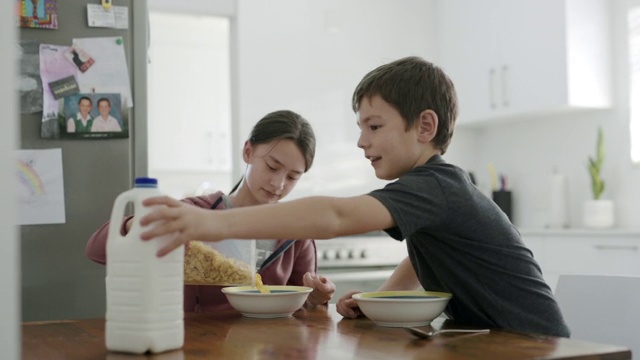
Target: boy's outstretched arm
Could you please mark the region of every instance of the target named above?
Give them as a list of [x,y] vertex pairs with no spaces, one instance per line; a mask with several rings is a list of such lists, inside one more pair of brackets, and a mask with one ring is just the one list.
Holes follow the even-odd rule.
[[140,224],[145,226],[157,221],[163,222],[141,235],[146,240],[163,235],[177,233],[176,237],[158,252],[158,256],[162,256],[191,240],[216,241],[227,239],[300,239],[304,238],[325,239],[386,229],[394,226],[395,222],[384,205],[368,194],[349,198],[325,197],[308,197],[276,204],[270,204],[237,208],[221,211],[210,211],[186,204],[167,196],[150,198],[144,201],[145,206],[165,205],[156,209],[140,219]]

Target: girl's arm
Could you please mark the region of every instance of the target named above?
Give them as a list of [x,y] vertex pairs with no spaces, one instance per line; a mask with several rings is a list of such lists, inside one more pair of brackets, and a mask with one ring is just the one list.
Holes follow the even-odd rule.
[[[91,260],[102,265],[106,264],[106,244],[108,236],[108,231],[110,222],[106,222],[95,232],[90,237],[85,248],[85,256]],[[132,216],[128,216],[123,219],[120,229],[122,233],[126,234],[130,228]]]

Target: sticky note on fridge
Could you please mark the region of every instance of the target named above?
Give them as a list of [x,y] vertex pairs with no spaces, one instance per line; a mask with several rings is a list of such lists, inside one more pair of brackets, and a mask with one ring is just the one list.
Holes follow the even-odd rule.
[[115,15],[113,9],[109,8],[108,10],[97,4],[87,4],[87,9],[88,27],[96,27],[113,28],[116,26],[116,22]]
[[129,27],[129,20],[128,7],[124,6],[115,6],[114,5],[113,10],[115,17],[115,23],[116,21],[115,28],[118,29],[128,29]]

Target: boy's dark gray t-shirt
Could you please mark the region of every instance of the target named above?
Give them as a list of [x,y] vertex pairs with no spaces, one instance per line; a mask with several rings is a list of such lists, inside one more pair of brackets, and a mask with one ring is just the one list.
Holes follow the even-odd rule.
[[451,319],[464,324],[502,328],[525,332],[567,337],[570,333],[551,290],[544,280],[540,269],[531,252],[524,244],[519,233],[499,207],[472,184],[467,174],[461,169],[444,161],[441,156],[434,156],[425,164],[415,168],[383,188],[369,193],[386,207],[397,225],[385,231],[396,240],[406,239],[410,259],[424,289],[448,292],[454,294],[445,311]]

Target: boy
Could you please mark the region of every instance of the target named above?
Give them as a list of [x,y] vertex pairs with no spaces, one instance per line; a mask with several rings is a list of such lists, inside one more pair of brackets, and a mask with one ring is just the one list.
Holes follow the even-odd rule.
[[110,115],[111,107],[110,100],[106,98],[100,98],[97,103],[100,115],[94,119],[92,130],[94,132],[118,132],[122,131],[122,130],[118,122],[114,117]]
[[[347,198],[310,197],[279,204],[257,206],[220,212],[209,212],[189,206],[168,197],[160,197],[147,200],[145,206],[166,205],[141,219],[141,224],[146,225],[159,220],[166,221],[141,235],[145,239],[173,232],[178,233],[173,242],[159,251],[161,256],[192,239],[214,241],[230,238],[307,238],[324,239],[384,229],[395,240],[406,240],[409,258],[402,262],[383,288],[410,289],[420,284],[427,290],[450,292],[452,296],[445,313],[455,321],[464,324],[567,337],[569,332],[550,289],[544,281],[539,266],[504,213],[473,185],[464,171],[445,162],[442,157],[450,142],[457,113],[457,101],[454,87],[449,78],[436,66],[417,57],[408,57],[380,66],[366,75],[355,89],[352,102],[361,132],[357,144],[370,162],[378,178],[395,181],[366,195]],[[355,316],[352,307],[344,298],[338,308],[343,316]]]
[[93,124],[93,119],[90,113],[92,109],[92,100],[86,96],[81,96],[78,102],[78,108],[79,110],[75,117],[69,117],[67,124],[67,133],[80,132],[91,132],[92,122]]

